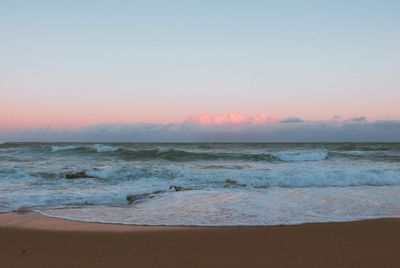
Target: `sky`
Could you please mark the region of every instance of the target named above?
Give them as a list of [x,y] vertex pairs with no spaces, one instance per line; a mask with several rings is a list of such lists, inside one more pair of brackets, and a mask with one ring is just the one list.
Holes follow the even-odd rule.
[[[350,136],[355,140],[400,140],[400,1],[339,0],[335,1],[207,1],[14,1],[0,1],[0,140],[108,140],[141,140],[150,136],[152,140],[189,139],[194,136],[198,140],[222,140],[228,136],[235,140],[279,140],[288,127],[298,135],[287,140],[342,140]],[[161,135],[158,128],[164,130],[174,128],[173,136]],[[105,128],[122,133],[104,135]],[[336,136],[322,130],[336,128]]]

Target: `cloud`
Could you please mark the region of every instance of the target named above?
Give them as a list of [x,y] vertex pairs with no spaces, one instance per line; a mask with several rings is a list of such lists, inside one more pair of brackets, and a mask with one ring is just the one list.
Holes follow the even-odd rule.
[[296,117],[290,117],[285,119],[284,119],[279,122],[282,123],[299,123],[304,122],[304,120],[300,118]]
[[359,122],[364,123],[368,122],[367,118],[364,116],[359,116],[361,117],[357,117],[346,120],[346,121],[351,122]]
[[[28,131],[0,132],[0,140],[8,141],[55,142],[61,141],[88,142],[340,142],[344,141],[349,142],[375,141],[377,142],[400,141],[400,121],[394,120],[383,120],[368,122],[365,117],[354,118],[350,120],[314,121],[304,121],[297,117],[293,117],[279,121],[267,116],[246,116],[235,114],[213,116],[212,115],[191,117],[179,124],[106,124],[89,126],[77,130],[61,131],[49,129],[41,129]],[[290,121],[285,123],[281,121]]]
[[251,116],[235,113],[226,113],[228,114],[214,115],[210,115],[208,114],[192,116],[188,118],[185,122],[190,124],[209,125],[224,125],[231,124],[235,125],[250,124],[263,124],[275,122],[278,120],[273,117],[267,116],[265,114],[261,114],[253,116]]

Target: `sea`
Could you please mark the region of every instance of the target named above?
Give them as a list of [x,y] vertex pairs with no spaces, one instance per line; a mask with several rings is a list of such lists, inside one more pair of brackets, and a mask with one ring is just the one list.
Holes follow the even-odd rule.
[[0,212],[12,212],[35,211],[48,216],[81,221],[141,225],[242,226],[287,225],[314,222],[337,222],[379,218],[400,218],[400,143],[100,143],[0,143]]

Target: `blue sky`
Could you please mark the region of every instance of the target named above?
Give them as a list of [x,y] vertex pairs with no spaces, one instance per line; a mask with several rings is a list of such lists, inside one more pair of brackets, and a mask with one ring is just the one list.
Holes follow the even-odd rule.
[[0,130],[9,132],[49,128],[65,130],[80,128],[91,125],[152,123],[156,124],[181,123],[193,115],[234,113],[248,115],[264,114],[281,119],[295,117],[308,121],[327,121],[338,115],[345,120],[364,115],[370,120],[400,120],[400,76],[400,1],[0,1],[0,30],[2,34],[0,46]]

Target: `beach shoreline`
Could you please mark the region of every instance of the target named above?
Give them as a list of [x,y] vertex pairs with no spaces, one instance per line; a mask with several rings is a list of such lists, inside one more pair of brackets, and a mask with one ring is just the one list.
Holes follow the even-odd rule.
[[48,217],[32,212],[25,213],[0,213],[0,267],[7,267],[396,267],[400,266],[400,219],[383,219],[336,223],[316,223],[282,226],[250,227],[184,227],[140,226],[78,222]]

